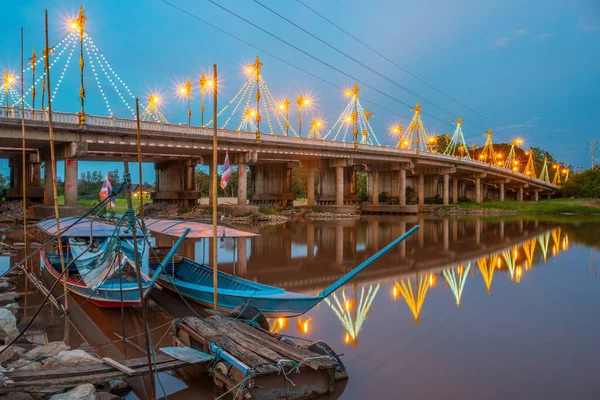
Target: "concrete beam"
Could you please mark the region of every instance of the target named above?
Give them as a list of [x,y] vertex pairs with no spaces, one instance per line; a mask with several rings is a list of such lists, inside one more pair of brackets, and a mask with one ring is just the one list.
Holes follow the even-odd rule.
[[328,160],[328,163],[330,167],[337,167],[335,168],[342,167],[346,167],[354,165],[353,159],[351,158],[347,158],[349,159],[332,159]]

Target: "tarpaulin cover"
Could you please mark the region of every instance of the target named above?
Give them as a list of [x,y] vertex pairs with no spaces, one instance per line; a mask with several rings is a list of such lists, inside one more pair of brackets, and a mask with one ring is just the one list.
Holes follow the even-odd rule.
[[[65,232],[63,236],[68,237],[87,237],[91,236],[96,237],[111,237],[115,231],[116,227],[112,225],[96,220],[85,218],[78,222],[79,217],[66,217],[59,220],[61,233]],[[43,230],[50,235],[55,235],[57,230],[55,219],[48,219],[38,223],[38,226]],[[120,227],[118,234],[119,237],[132,237],[132,232],[125,227]],[[142,232],[138,230],[138,235],[142,236]]]
[[[209,238],[213,237],[213,225],[193,221],[169,219],[165,219],[145,218],[144,221],[147,229],[156,233],[160,233],[175,237],[181,237],[186,229],[190,229],[190,230],[186,237],[189,238]],[[217,226],[217,237],[237,238],[259,236],[256,234],[222,226]]]

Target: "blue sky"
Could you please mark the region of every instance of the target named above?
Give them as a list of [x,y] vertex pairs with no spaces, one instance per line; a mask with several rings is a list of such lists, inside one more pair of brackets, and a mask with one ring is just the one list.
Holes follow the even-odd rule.
[[[590,167],[587,143],[597,132],[597,117],[600,106],[600,3],[596,1],[520,1],[484,2],[475,0],[403,2],[383,0],[376,3],[353,0],[328,1],[302,0],[308,5],[424,81],[460,102],[456,103],[382,58],[333,27],[296,1],[258,0],[393,81],[415,92],[418,96],[403,90],[331,49],[267,10],[253,0],[219,2],[225,7],[311,54],[397,99],[411,105],[420,97],[423,108],[423,122],[430,133],[453,132],[452,122],[459,115],[465,120],[463,131],[468,143],[484,144],[486,128],[493,128],[496,142],[506,142],[516,137],[525,137],[525,146],[543,146],[561,160],[574,166]],[[185,122],[186,103],[176,96],[176,86],[189,76],[194,84],[202,71],[211,71],[213,62],[218,65],[221,82],[220,105],[225,105],[244,82],[242,66],[254,60],[257,50],[210,27],[159,0],[135,1],[82,1],[87,17],[86,29],[114,69],[135,95],[145,100],[151,89],[160,92],[164,100],[162,110],[170,122]],[[56,44],[66,33],[65,21],[77,13],[80,1],[17,1],[4,5],[5,12],[12,17],[3,21],[0,42],[3,53],[1,67],[17,71],[19,64],[19,28],[24,26],[26,54],[34,47],[40,52],[43,45],[43,12],[48,7],[50,14],[50,41]],[[281,58],[341,87],[351,87],[353,80],[300,53],[205,0],[197,1],[169,0],[173,4],[232,33]],[[263,76],[276,98],[290,97],[290,102],[301,93],[311,93],[315,107],[305,115],[305,121],[320,116],[330,127],[344,107],[346,100],[340,91],[259,51],[263,63]],[[409,108],[363,85],[361,92],[362,103],[376,114],[371,124],[381,141],[390,145],[389,128],[396,121],[406,125],[412,113]],[[77,58],[75,53],[53,105],[57,111],[78,111],[78,85]],[[87,112],[107,116],[107,110],[89,67],[86,71]],[[127,117],[131,114],[106,80],[100,78],[115,116]],[[199,124],[199,95],[196,87],[192,99],[192,124]],[[121,167],[119,163],[87,163],[80,168],[108,170]],[[152,164],[147,164],[143,173],[153,179]],[[7,173],[7,162],[0,163],[0,172]],[[55,86],[59,75],[57,70],[52,78]],[[445,112],[433,106],[428,100],[450,112]],[[297,120],[295,109],[290,116],[291,121]],[[207,97],[207,109],[213,106]]]

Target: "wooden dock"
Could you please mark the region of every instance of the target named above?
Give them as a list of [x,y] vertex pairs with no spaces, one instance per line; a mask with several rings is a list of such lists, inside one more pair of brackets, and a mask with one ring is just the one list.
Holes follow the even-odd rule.
[[[61,389],[70,388],[84,383],[99,384],[118,379],[125,379],[148,374],[148,366],[146,357],[116,362],[109,358],[104,358],[102,364],[84,365],[72,367],[56,368],[46,370],[24,371],[17,370],[0,373],[0,393],[15,392],[38,392],[49,389]],[[156,371],[160,372],[174,370],[196,364],[208,364],[213,357],[203,357],[202,361],[194,362],[183,361],[165,354],[157,354],[156,359]]]
[[319,354],[297,345],[265,330],[251,326],[242,321],[220,315],[215,315],[203,320],[193,317],[187,317],[176,325],[176,332],[174,336],[180,343],[205,352],[213,351],[217,363],[212,363],[208,372],[213,375],[216,384],[227,390],[235,391],[242,398],[262,400],[281,399],[302,399],[333,393],[335,389],[336,376],[340,379],[346,379],[348,374],[338,372],[343,371],[343,365],[333,351],[329,354]]

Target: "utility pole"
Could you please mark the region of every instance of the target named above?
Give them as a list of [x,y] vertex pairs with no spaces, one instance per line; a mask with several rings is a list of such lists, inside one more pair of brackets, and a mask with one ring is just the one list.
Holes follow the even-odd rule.
[[590,150],[591,156],[591,170],[600,170],[600,158],[596,156],[596,151],[598,151],[599,150],[598,145],[599,143],[592,138],[588,144],[588,149]]

